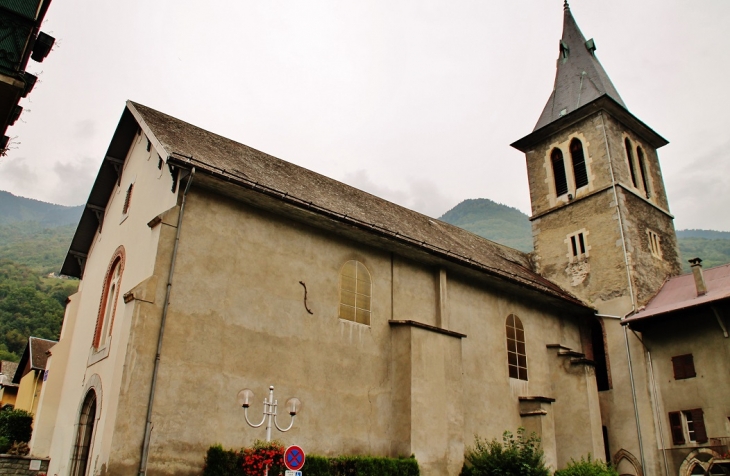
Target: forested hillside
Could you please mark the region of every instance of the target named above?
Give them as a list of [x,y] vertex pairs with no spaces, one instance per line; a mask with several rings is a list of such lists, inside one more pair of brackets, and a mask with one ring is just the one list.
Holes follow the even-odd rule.
[[29,335],[54,340],[58,338],[67,297],[76,291],[78,280],[47,277],[52,273],[58,273],[70,243],[83,207],[66,207],[15,196],[7,192],[0,191],[0,359],[17,361],[26,344]]
[[533,250],[531,227],[528,217],[518,209],[494,202],[488,199],[467,199],[448,211],[439,220],[458,226],[490,240],[528,253]]
[[[470,199],[462,202],[442,216],[441,220],[460,227],[491,240],[526,252],[533,251],[531,228],[528,216],[516,209],[496,203],[488,199]],[[730,263],[730,232],[707,230],[678,230],[677,234],[682,264],[684,272],[690,271],[687,260],[699,256],[703,261],[703,266],[707,268]]]

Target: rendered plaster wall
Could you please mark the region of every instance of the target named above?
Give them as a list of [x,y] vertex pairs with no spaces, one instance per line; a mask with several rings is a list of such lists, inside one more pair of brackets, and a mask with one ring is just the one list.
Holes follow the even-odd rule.
[[[730,339],[725,337],[713,311],[707,306],[666,317],[655,323],[647,325],[642,334],[651,352],[655,380],[659,395],[658,412],[660,416],[665,448],[673,448],[668,454],[686,454],[699,447],[708,446],[710,442],[702,444],[687,441],[684,445],[674,445],[668,418],[669,412],[702,408],[708,437],[730,437],[730,401],[727,397],[730,393]],[[671,357],[692,353],[696,377],[675,380]],[[730,321],[730,305],[715,306],[726,327]]]
[[[158,168],[159,154],[153,146],[147,151],[147,137],[141,132],[134,139],[127,156],[120,180],[109,198],[101,231],[97,233],[86,260],[85,272],[77,293],[72,298],[72,304],[67,307],[61,336],[49,365],[49,385],[53,386],[54,392],[45,392],[40,404],[36,432],[31,454],[51,458],[50,474],[64,474],[68,472],[76,436],[79,413],[84,398],[92,388],[97,394],[97,410],[90,459],[90,474],[103,471],[111,446],[113,424],[117,416],[117,402],[134,305],[124,303],[124,294],[153,273],[159,228],[152,229],[146,224],[155,216],[176,205],[177,194],[171,192],[172,178],[166,167]],[[96,354],[92,345],[106,274],[113,255],[121,246],[125,249],[124,268],[121,278],[112,328],[106,349]],[[122,212],[128,188],[134,182],[134,186],[126,218]]]
[[[561,308],[549,312],[526,303],[524,297],[456,276],[444,278],[441,270],[207,192],[192,185],[186,206],[154,404],[149,475],[198,474],[207,448],[215,442],[234,449],[264,437],[264,429],[249,428],[235,399],[238,391],[247,386],[257,394],[249,416],[259,422],[266,389],[273,384],[279,403],[296,394],[304,406],[290,433],[273,432],[273,438],[302,446],[307,452],[326,455],[365,454],[400,456],[416,455],[425,475],[459,474],[465,444],[471,444],[474,433],[493,438],[520,425],[518,397],[529,391],[554,393],[545,345],[554,340],[580,347],[579,324],[562,317]],[[116,419],[107,474],[132,474],[136,471],[164,293],[163,277],[169,268],[174,233],[163,226],[155,272],[157,284],[155,298],[135,301],[122,383],[119,389],[119,409],[126,417]],[[373,283],[371,325],[367,326],[338,319],[339,273],[344,262],[355,259],[366,265]],[[518,312],[526,327],[532,387],[509,381],[506,360],[505,319],[510,312]],[[444,296],[448,296],[449,330],[470,334],[465,339],[420,328],[390,324],[388,320],[412,320],[434,326]],[[589,415],[598,411],[595,401],[575,427],[585,438],[565,453],[575,457],[594,451],[594,438]],[[594,380],[586,375],[565,374],[583,394]],[[281,425],[289,424],[288,415],[281,415]],[[440,291],[446,281],[449,293]]]
[[35,414],[37,409],[39,397],[43,386],[42,375],[42,371],[35,370],[31,369],[26,375],[21,378],[16,399],[15,408]]

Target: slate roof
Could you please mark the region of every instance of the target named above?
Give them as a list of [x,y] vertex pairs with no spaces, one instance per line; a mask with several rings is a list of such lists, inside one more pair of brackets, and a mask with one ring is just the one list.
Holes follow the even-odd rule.
[[681,310],[715,302],[726,299],[730,299],[730,264],[702,270],[708,293],[698,297],[696,289],[693,272],[668,279],[657,294],[643,309],[632,316],[623,320],[624,323],[628,324]]
[[45,370],[48,357],[48,351],[58,342],[50,340],[34,337],[29,337],[27,345],[22,355],[13,379],[13,383],[19,383],[23,376],[31,370]]
[[[494,243],[462,229],[392,203],[342,183],[190,124],[140,104],[129,101],[107,155],[113,152],[124,158],[126,151],[118,138],[124,136],[131,143],[133,132],[126,131],[124,124],[131,121],[129,112],[139,126],[168,154],[167,160],[187,168],[195,166],[196,172],[264,194],[292,205],[407,245],[448,260],[571,303],[586,308],[582,302],[555,284],[532,271],[528,256],[520,251]],[[74,238],[62,270],[64,274],[80,276],[82,270],[77,269],[75,257],[88,253],[96,228],[92,214],[85,213]],[[107,200],[117,182],[109,166],[102,163],[102,169],[92,189],[90,200],[96,200],[96,206],[101,206],[102,196]]]
[[17,387],[18,385],[13,383],[12,381],[18,367],[18,363],[13,362],[9,361],[0,361],[0,385],[7,387]]
[[559,44],[560,52],[557,63],[557,71],[553,90],[543,111],[534,129],[535,131],[595,100],[602,96],[607,95],[624,108],[627,108],[607,74],[595,55],[595,43],[591,40],[592,48],[586,41],[566,2],[564,10],[564,19],[562,37]]

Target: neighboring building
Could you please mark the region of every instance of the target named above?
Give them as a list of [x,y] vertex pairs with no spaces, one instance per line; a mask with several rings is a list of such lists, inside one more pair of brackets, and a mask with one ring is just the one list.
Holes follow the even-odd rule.
[[18,366],[18,363],[7,361],[0,361],[0,408],[10,405],[14,406],[15,405],[18,388],[18,385],[12,381]]
[[35,76],[25,71],[29,58],[42,63],[55,42],[54,38],[39,30],[50,4],[52,0],[0,0],[0,151],[3,155],[8,145],[9,137],[5,134],[8,127],[13,125],[20,116],[23,108],[17,104],[32,91],[37,79]]
[[35,414],[39,404],[39,399],[45,381],[46,371],[46,366],[51,348],[58,342],[34,337],[29,337],[27,345],[17,366],[12,382],[18,386],[15,409],[25,410],[31,413]]
[[730,265],[720,266],[703,271],[699,259],[693,259],[693,273],[669,279],[659,292],[642,310],[624,320],[624,324],[641,335],[650,370],[648,383],[652,389],[653,406],[660,435],[660,448],[667,473],[683,476],[702,474],[730,474],[730,338],[728,332],[730,309]]
[[70,297],[59,342],[54,348],[31,443],[33,456],[52,458],[49,473],[64,475],[106,474],[199,475],[205,451],[213,443],[236,448],[263,437],[263,430],[249,428],[234,398],[246,386],[262,394],[273,383],[280,398],[297,395],[305,404],[291,432],[276,436],[316,454],[416,455],[424,475],[457,475],[462,467],[464,450],[476,434],[490,438],[521,426],[540,435],[548,463],[556,469],[588,453],[614,461],[622,475],[664,474],[660,424],[654,416],[649,364],[641,340],[620,323],[654,296],[666,279],[679,272],[677,244],[656,150],[667,142],[630,113],[595,56],[595,43],[584,38],[566,5],[555,88],[533,132],[513,145],[526,153],[531,196],[535,253],[527,254],[499,245],[138,104],[128,102],[103,162],[61,272],[82,279],[77,293]]

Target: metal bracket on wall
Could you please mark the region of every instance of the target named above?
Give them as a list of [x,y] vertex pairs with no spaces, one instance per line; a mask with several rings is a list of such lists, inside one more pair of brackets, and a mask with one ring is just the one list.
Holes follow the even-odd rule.
[[300,284],[303,286],[304,290],[304,306],[307,312],[311,315],[313,315],[313,312],[308,308],[307,301],[307,289],[306,285],[303,281],[299,281],[299,285]]

